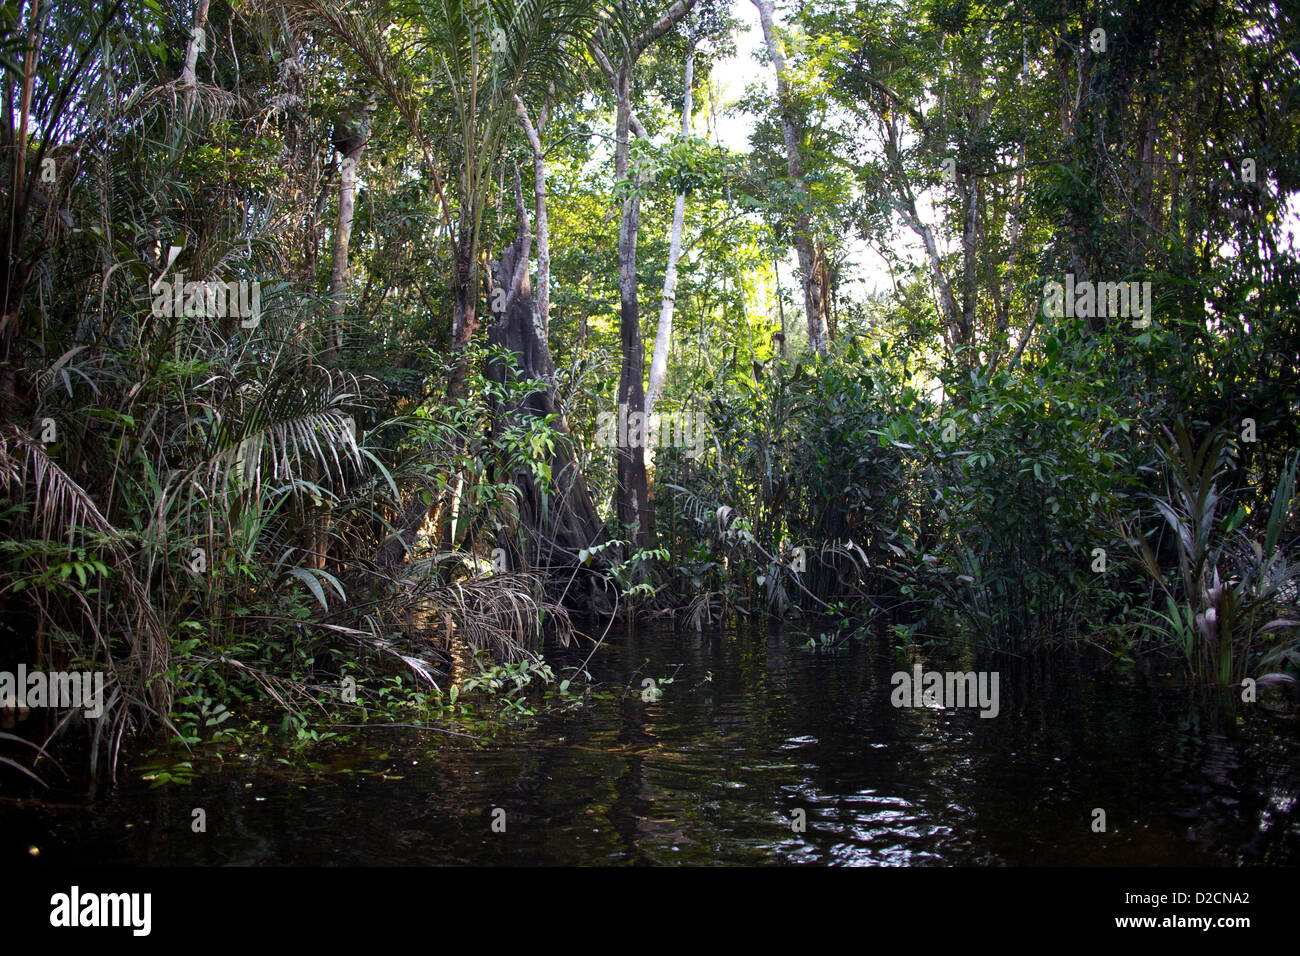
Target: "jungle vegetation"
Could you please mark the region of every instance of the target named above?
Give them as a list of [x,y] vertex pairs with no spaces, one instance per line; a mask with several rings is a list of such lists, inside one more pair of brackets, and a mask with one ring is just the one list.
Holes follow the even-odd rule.
[[[25,736],[75,735],[107,767],[129,738],[210,736],[225,717],[270,707],[290,733],[309,734],[347,679],[372,703],[396,675],[426,703],[456,701],[444,671],[456,640],[502,674],[558,681],[544,660],[552,642],[594,647],[613,622],[661,618],[700,629],[737,615],[809,619],[817,629],[949,627],[980,646],[1026,653],[1089,644],[1123,665],[1159,658],[1191,684],[1223,687],[1300,672],[1295,494],[1300,432],[1300,277],[1293,236],[1300,177],[1300,24],[1292,7],[1259,0],[861,0],[753,1],[756,27],[745,35],[738,4],[694,0],[12,0],[0,12],[0,305],[0,664],[105,672],[110,706],[93,725],[57,713]],[[738,117],[751,125],[743,145],[723,134]],[[752,48],[737,84],[721,68]]]

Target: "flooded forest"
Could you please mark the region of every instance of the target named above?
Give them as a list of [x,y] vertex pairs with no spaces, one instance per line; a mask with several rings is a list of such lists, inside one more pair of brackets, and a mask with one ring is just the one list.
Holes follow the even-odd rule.
[[90,886],[94,867],[597,866],[1258,868],[1300,865],[1300,16],[1292,4],[1247,0],[5,0],[0,22],[0,857],[11,875],[62,865],[83,874],[30,919],[57,927],[110,925]]

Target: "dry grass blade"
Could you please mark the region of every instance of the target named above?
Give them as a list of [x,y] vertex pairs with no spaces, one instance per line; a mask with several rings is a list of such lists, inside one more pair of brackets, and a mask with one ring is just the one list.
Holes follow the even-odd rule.
[[[17,502],[25,499],[27,488],[31,488],[33,517],[37,519],[37,530],[44,541],[66,538],[70,547],[77,531],[90,528],[111,542],[120,542],[121,535],[101,512],[89,494],[49,457],[42,445],[14,424],[0,432],[0,487]],[[123,556],[120,546],[114,544],[115,554]]]

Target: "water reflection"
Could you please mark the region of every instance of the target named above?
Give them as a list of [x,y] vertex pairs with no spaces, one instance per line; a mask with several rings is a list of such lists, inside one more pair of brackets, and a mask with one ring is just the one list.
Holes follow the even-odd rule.
[[[56,795],[49,804],[0,804],[0,838],[12,861],[35,842],[46,861],[230,864],[602,864],[1000,865],[1005,864],[1175,865],[1300,862],[1294,725],[1258,709],[1232,716],[1173,690],[1087,671],[1078,660],[981,661],[1001,672],[1001,713],[983,720],[976,709],[893,708],[888,677],[904,661],[884,645],[858,644],[831,651],[800,650],[801,638],[763,631],[704,635],[650,631],[626,636],[597,656],[591,667],[606,688],[628,689],[574,712],[550,714],[498,746],[393,731],[373,734],[366,746],[324,753],[325,772],[312,775],[231,765],[200,777],[192,786],[150,791],[131,779],[90,807]],[[636,691],[645,676],[659,681],[664,696],[646,703]],[[191,809],[207,809],[208,834],[190,832]],[[489,829],[493,808],[505,809],[506,833]],[[1097,807],[1106,810],[1107,832],[1090,827]],[[927,661],[970,669],[973,660]]]

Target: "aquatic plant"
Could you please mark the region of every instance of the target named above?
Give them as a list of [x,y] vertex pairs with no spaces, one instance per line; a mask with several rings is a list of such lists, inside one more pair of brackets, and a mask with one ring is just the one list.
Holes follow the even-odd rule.
[[1228,514],[1219,488],[1231,454],[1230,433],[1222,427],[1208,431],[1197,445],[1180,422],[1172,431],[1165,426],[1160,452],[1170,486],[1167,495],[1149,497],[1171,535],[1169,545],[1177,556],[1178,574],[1166,574],[1147,536],[1126,525],[1121,530],[1140,567],[1165,596],[1166,611],[1152,609],[1145,627],[1180,650],[1193,680],[1223,685],[1240,683],[1252,665],[1251,652],[1260,636],[1299,627],[1296,584],[1300,566],[1289,554],[1293,540],[1285,538],[1295,494],[1300,455],[1292,457],[1273,490],[1271,509],[1260,540],[1241,529],[1248,516],[1245,504]]

